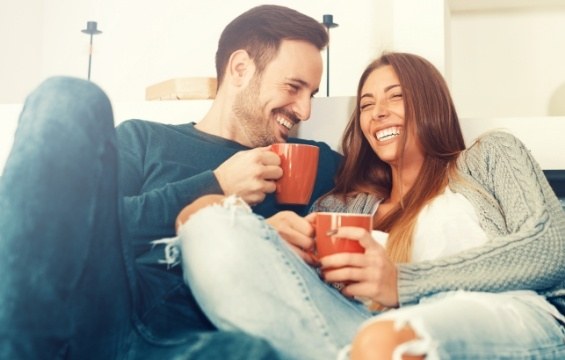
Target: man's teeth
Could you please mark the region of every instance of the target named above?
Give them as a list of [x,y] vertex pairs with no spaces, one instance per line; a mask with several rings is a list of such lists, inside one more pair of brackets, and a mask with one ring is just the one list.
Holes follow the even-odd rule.
[[285,127],[290,130],[293,127],[294,123],[286,119],[282,118],[277,118],[277,120],[276,121],[281,125]]
[[390,139],[399,135],[400,135],[400,129],[397,127],[391,127],[393,128],[389,128],[378,131],[375,135],[378,141],[382,141]]

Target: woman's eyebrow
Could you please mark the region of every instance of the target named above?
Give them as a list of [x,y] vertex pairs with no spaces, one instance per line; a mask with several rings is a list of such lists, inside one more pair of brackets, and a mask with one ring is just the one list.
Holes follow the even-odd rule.
[[[392,89],[398,87],[400,87],[400,84],[393,84],[384,88],[384,92],[387,92]],[[365,93],[361,95],[360,100],[367,97],[374,97],[372,93]]]
[[392,84],[394,85],[390,85],[386,87],[385,86],[384,92],[386,92],[396,87],[400,87],[400,84]]

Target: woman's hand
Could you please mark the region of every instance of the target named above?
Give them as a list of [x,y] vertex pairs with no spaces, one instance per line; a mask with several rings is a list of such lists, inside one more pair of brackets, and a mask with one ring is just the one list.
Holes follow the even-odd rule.
[[324,280],[328,282],[340,282],[348,284],[342,290],[343,295],[368,299],[385,307],[398,307],[397,272],[395,264],[389,259],[383,246],[376,242],[366,230],[358,227],[340,227],[334,236],[358,240],[365,249],[365,254],[353,253],[341,253],[328,256],[320,259],[321,266],[324,276]]
[[291,211],[282,211],[265,220],[267,223],[272,226],[289,245],[293,251],[299,255],[305,262],[313,266],[319,265],[317,259],[313,254],[314,246],[314,228],[312,222],[316,214],[311,214],[305,217],[302,217]]

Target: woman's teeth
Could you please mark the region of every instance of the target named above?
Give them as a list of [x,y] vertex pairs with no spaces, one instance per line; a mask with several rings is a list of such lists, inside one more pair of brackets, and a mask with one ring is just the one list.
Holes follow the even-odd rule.
[[393,127],[385,129],[379,131],[375,133],[375,136],[378,141],[384,141],[400,135],[400,128],[398,127]]

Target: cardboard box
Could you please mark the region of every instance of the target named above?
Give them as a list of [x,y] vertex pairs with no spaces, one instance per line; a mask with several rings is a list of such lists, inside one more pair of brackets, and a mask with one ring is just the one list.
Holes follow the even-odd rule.
[[147,87],[146,90],[146,100],[178,100],[201,99],[211,99],[215,98],[217,82],[216,78],[206,77],[187,77],[185,78],[176,78],[164,81]]

